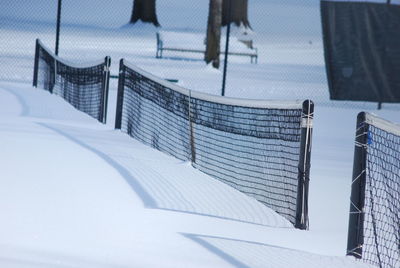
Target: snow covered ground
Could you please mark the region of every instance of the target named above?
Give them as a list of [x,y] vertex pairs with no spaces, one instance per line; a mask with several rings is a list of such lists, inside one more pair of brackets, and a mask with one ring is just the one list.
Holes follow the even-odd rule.
[[[250,16],[259,53],[259,64],[250,64],[247,58],[229,58],[227,96],[247,98],[280,99],[312,99],[316,101],[309,204],[310,231],[295,230],[287,221],[252,199],[205,175],[185,163],[151,149],[113,129],[115,109],[116,79],[111,82],[108,124],[102,125],[90,117],[75,110],[60,98],[31,87],[35,39],[39,37],[50,48],[54,42],[54,20],[56,1],[44,0],[32,2],[21,0],[2,0],[0,4],[0,179],[0,267],[192,267],[369,267],[345,256],[356,114],[363,108],[395,122],[399,116],[396,106],[385,105],[383,110],[375,111],[376,104],[338,104],[328,100],[317,0],[250,1]],[[176,78],[182,86],[216,95],[220,93],[221,71],[206,66],[199,55],[174,55],[161,59],[155,59],[155,29],[149,26],[123,27],[130,15],[131,0],[109,1],[63,1],[65,12],[61,35],[60,56],[72,61],[88,61],[110,55],[113,61],[112,73],[118,74],[118,59],[124,58],[163,78]],[[160,20],[166,30],[201,33],[207,13],[207,3],[193,10],[189,1],[159,0]],[[95,3],[100,14],[88,11]]]
[[[0,265],[7,267],[232,267],[366,267],[342,255],[343,247],[334,242],[335,238],[325,230],[300,231],[293,228],[287,221],[256,201],[192,168],[188,163],[182,162],[152,149],[107,126],[102,125],[88,116],[76,110],[60,98],[25,84],[0,82],[0,130],[2,174],[0,181],[0,209],[2,213],[0,225]],[[338,255],[343,257],[329,257],[320,255]]]

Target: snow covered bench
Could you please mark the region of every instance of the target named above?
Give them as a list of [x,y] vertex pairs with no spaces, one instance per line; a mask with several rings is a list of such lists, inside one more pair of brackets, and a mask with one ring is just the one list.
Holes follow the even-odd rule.
[[[163,58],[163,51],[187,52],[194,53],[205,53],[206,48],[205,41],[205,36],[197,33],[168,32],[165,31],[161,31],[156,33],[157,41],[157,45],[156,58]],[[228,54],[236,56],[246,56],[250,57],[251,63],[257,63],[258,57],[257,48],[252,48],[241,42],[234,37],[231,37],[229,41],[229,50]],[[225,44],[225,37],[221,37],[221,49]],[[221,50],[221,54],[225,54],[224,50]]]

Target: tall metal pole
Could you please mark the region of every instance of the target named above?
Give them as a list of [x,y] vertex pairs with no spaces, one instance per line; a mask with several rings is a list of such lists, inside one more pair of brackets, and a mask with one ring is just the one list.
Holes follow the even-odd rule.
[[56,35],[55,52],[56,55],[58,55],[59,45],[60,26],[61,16],[61,12],[62,0],[58,0],[57,18]]
[[227,24],[227,28],[226,39],[225,50],[224,67],[223,71],[222,90],[221,95],[224,96],[225,94],[226,76],[228,59],[229,41],[230,33],[231,15],[231,0],[228,0],[228,5]]
[[362,255],[364,240],[364,212],[365,198],[366,176],[367,147],[366,146],[368,142],[368,125],[366,122],[366,112],[360,112],[357,117],[355,145],[353,163],[353,173],[351,189],[350,208],[347,249],[347,254],[355,257],[361,259]]
[[308,207],[308,198],[309,188],[311,160],[312,134],[313,130],[313,126],[314,104],[311,100],[307,100],[303,102],[302,111],[301,127],[300,146],[300,151],[298,169],[298,176],[296,216],[295,227],[303,230],[307,230],[309,226]]

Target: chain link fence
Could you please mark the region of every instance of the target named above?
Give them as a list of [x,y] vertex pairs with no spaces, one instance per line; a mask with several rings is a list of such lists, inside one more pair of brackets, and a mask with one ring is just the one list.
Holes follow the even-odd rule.
[[[85,62],[111,56],[112,60],[111,73],[115,78],[118,74],[118,60],[124,58],[159,77],[175,81],[180,85],[187,88],[217,95],[221,94],[223,63],[218,70],[204,63],[204,53],[198,53],[175,51],[164,51],[162,58],[157,58],[157,32],[162,32],[165,46],[176,43],[184,47],[191,48],[204,45],[207,27],[209,1],[156,0],[156,12],[161,28],[140,22],[129,24],[133,5],[133,0],[100,1],[96,0],[63,0],[62,5],[59,56],[70,61]],[[243,45],[238,39],[250,40],[257,53],[257,63],[251,63],[250,57],[229,54],[225,95],[232,97],[256,99],[312,99],[318,105],[372,109],[376,108],[376,103],[348,102],[330,101],[324,59],[319,0],[248,0],[248,16],[251,28],[246,30],[242,27],[232,26],[230,51],[235,51],[235,46]],[[22,0],[1,0],[0,5],[0,81],[31,83],[32,78],[35,41],[38,37],[49,47],[54,49],[56,32],[57,0],[30,1]],[[114,78],[109,89],[115,91],[117,82]],[[382,108],[389,108],[398,106],[384,104]],[[222,30],[222,41],[226,33],[226,26]],[[221,50],[226,46],[223,40]]]

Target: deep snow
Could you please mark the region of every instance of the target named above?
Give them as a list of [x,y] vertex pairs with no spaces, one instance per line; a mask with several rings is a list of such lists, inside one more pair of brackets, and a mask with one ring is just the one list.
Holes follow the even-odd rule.
[[101,124],[76,110],[60,98],[40,89],[34,89],[25,84],[0,82],[0,130],[2,174],[0,181],[0,210],[2,214],[0,225],[0,264],[15,267],[155,267],[320,267],[366,267],[350,258],[324,256],[319,254],[340,256],[343,248],[327,229],[306,231],[295,230],[287,221],[253,199],[194,169],[190,165],[156,151],[107,126]]
[[[55,1],[2,0],[0,4],[0,159],[1,166],[0,187],[0,266],[9,267],[280,267],[367,267],[345,256],[356,114],[363,108],[390,120],[397,121],[397,105],[384,105],[385,110],[375,111],[376,104],[331,102],[328,98],[320,28],[318,1],[272,1],[254,0],[250,2],[249,12],[259,53],[259,64],[250,64],[247,58],[230,57],[226,95],[233,97],[275,99],[312,99],[316,101],[309,204],[310,231],[295,230],[283,219],[254,200],[203,174],[184,163],[149,148],[113,129],[115,110],[116,79],[110,84],[109,121],[105,126],[75,110],[61,99],[31,86],[35,39],[39,37],[50,48],[54,43]],[[72,61],[91,61],[110,55],[113,61],[112,72],[117,75],[119,58],[124,58],[163,78],[177,78],[181,86],[219,96],[222,72],[204,65],[201,55],[170,55],[163,59],[155,59],[155,27],[141,24],[131,27],[124,26],[130,14],[131,0],[108,1],[64,0],[63,26],[61,30],[60,56]],[[194,9],[192,1],[159,0],[159,19],[165,30],[203,34],[208,5],[199,1]]]

